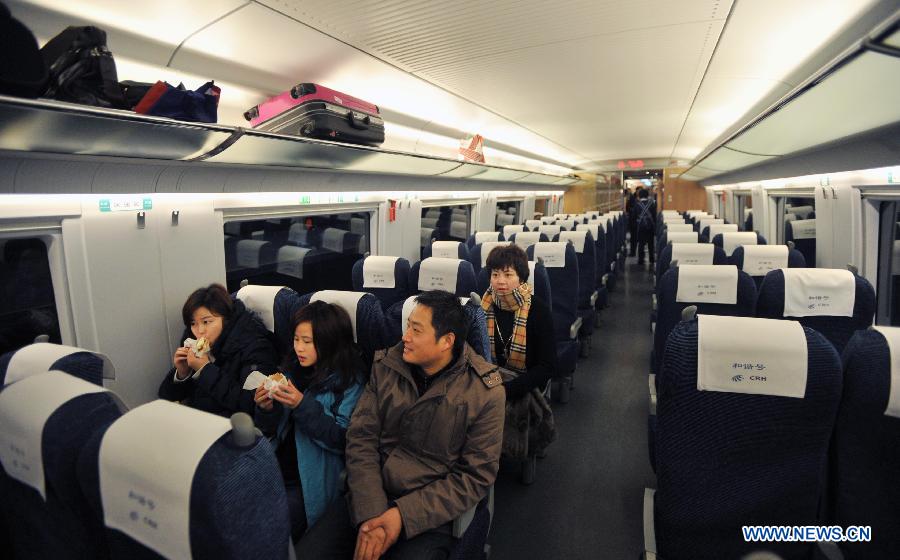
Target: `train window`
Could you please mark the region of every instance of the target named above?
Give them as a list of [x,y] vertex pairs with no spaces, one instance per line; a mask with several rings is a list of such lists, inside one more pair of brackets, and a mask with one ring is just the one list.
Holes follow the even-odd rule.
[[[543,216],[548,214],[549,198],[545,197],[543,198],[535,198],[535,204],[534,211],[535,215],[539,215]],[[523,220],[523,224],[525,219],[532,219],[532,216],[526,216]]]
[[449,206],[431,206],[422,208],[422,220],[421,224],[422,232],[421,244],[423,248],[430,243],[432,239],[440,241],[465,241],[469,237],[471,218],[471,205],[451,205]]
[[878,269],[878,288],[877,292],[878,304],[876,318],[876,323],[880,325],[900,326],[900,202],[882,202],[881,209],[879,240]]
[[521,201],[499,201],[497,205],[495,224],[495,229],[500,232],[504,226],[519,223],[524,223],[519,218],[522,204]]
[[0,240],[0,288],[3,292],[3,296],[0,300],[0,355],[32,343],[38,335],[49,335],[50,342],[61,344],[61,337],[55,299],[52,282],[47,246],[42,240],[36,238]]
[[737,195],[735,198],[736,209],[735,210],[735,216],[739,217],[737,221],[740,231],[753,231],[753,222],[752,199],[752,195]]
[[232,292],[238,290],[242,280],[261,285],[285,285],[302,294],[325,289],[352,290],[352,265],[369,250],[370,212],[348,213],[227,222],[224,227],[227,288]]

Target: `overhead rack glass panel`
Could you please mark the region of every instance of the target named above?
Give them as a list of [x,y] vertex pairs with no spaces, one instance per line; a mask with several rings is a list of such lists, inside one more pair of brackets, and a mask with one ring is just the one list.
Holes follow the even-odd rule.
[[773,113],[728,143],[726,147],[748,153],[764,155],[784,155],[900,121],[900,105],[897,101],[897,93],[900,89],[900,59],[876,52],[863,52],[778,109]]
[[127,111],[91,107],[48,100],[35,100],[0,96],[0,149],[22,151],[171,160],[191,159],[214,148],[229,137],[233,129],[224,126],[189,123],[142,115]]
[[733,150],[726,147],[721,147],[705,158],[700,162],[704,168],[710,169],[714,169],[720,172],[730,171],[736,169],[771,159],[773,156],[769,156],[750,154]]

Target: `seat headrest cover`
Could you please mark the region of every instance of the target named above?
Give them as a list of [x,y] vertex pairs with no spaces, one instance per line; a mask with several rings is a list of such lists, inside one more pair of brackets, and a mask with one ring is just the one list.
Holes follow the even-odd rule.
[[[74,353],[88,351],[81,348],[50,343],[35,343],[21,348],[14,353],[9,362],[4,382],[5,387],[9,385],[38,373],[43,373],[49,371],[52,365],[62,358]],[[105,354],[89,351],[100,358],[103,362],[103,379],[115,379],[115,371],[111,362]]]
[[461,260],[457,259],[430,257],[421,261],[417,288],[422,291],[435,290],[435,289],[447,291],[454,294],[456,291],[458,271]]
[[544,216],[541,218],[541,222],[545,224],[551,224],[555,222],[556,218],[552,216]]
[[450,227],[450,235],[454,237],[463,239],[467,237],[469,233],[469,229],[467,223],[464,221],[452,221]]
[[586,231],[590,232],[594,240],[598,240],[599,235],[602,231],[602,226],[598,223],[591,223],[587,224],[580,224],[576,225],[576,231]]
[[498,241],[499,239],[500,232],[477,232],[474,234],[475,244],[483,243],[489,241]]
[[588,226],[598,226],[599,230],[599,233],[605,234],[607,225],[607,221],[599,219],[593,219],[587,224],[582,224]]
[[723,234],[727,232],[737,232],[738,228],[737,224],[726,224],[714,224],[710,226],[709,239],[711,240],[718,234]]
[[557,213],[553,215],[554,218],[558,220],[561,219],[567,219],[569,215],[570,214],[561,213]]
[[665,224],[668,232],[670,233],[681,232],[693,232],[693,226],[682,221],[680,222],[669,222]]
[[460,242],[456,241],[434,241],[431,247],[433,257],[446,258],[452,258],[454,259],[459,258],[459,248]]
[[886,340],[890,357],[890,391],[888,399],[888,403],[884,414],[893,417],[900,418],[900,328],[892,327],[875,326],[874,329],[884,336]]
[[847,270],[830,269],[783,268],[785,290],[783,317],[829,316],[852,317],[855,304],[856,281],[853,273]]
[[713,265],[714,261],[714,246],[707,243],[673,243],[672,247],[671,262],[677,261],[679,266],[686,265]]
[[704,228],[715,224],[717,225],[724,224],[724,220],[716,218],[704,218],[700,220],[700,231],[703,232]]
[[495,241],[491,242],[487,242],[481,243],[481,267],[486,267],[486,261],[490,253],[495,247],[502,246],[507,246],[513,244],[508,241]]
[[410,315],[415,306],[417,305],[416,296],[410,296],[404,301],[401,312],[401,334],[407,327],[407,323]]
[[529,271],[529,277],[524,281],[528,283],[530,283],[533,287],[535,283],[531,280],[534,278],[534,274],[535,268],[537,264],[535,261],[528,261]]
[[340,306],[346,311],[350,318],[353,330],[354,341],[358,342],[357,329],[357,309],[359,302],[367,293],[365,292],[360,292],[333,290],[323,290],[314,293],[310,299],[310,303],[317,301],[322,301]]
[[106,527],[120,531],[166,558],[191,558],[190,536],[190,500],[192,481],[202,457],[217,440],[232,428],[228,419],[165,400],[157,400],[131,410],[112,424],[102,438],[99,453],[99,469],[100,491]]
[[335,252],[343,252],[344,248],[344,237],[350,232],[335,228],[326,228],[323,233],[322,242],[322,248]]
[[559,233],[559,241],[564,242],[571,241],[577,253],[584,253],[587,236],[588,231],[580,230],[574,231],[565,231]]
[[562,229],[558,221],[557,225],[543,225],[538,228],[538,232],[545,234],[549,238],[551,238],[559,233]]
[[810,205],[805,205],[803,206],[792,206],[790,210],[794,214],[798,216],[799,218],[804,219],[811,213],[815,211],[814,206]]
[[679,212],[675,210],[663,210],[662,213],[665,216],[680,216]]
[[438,221],[438,217],[426,217],[421,219],[421,227],[430,229],[434,229],[437,225]]
[[754,232],[727,232],[722,233],[723,241],[723,249],[726,255],[730,257],[738,246],[756,245],[758,242],[757,234]]
[[792,222],[798,219],[797,215],[793,213],[786,213],[784,217],[784,221],[787,223],[788,222]]
[[422,227],[424,228],[420,228],[420,243],[422,247],[424,247],[431,243],[431,240],[434,232],[434,228]]
[[396,263],[399,257],[387,256],[369,256],[363,260],[363,288],[395,288],[396,284],[395,271]]
[[806,390],[808,362],[806,334],[799,322],[768,319],[706,315],[698,315],[697,386],[698,391],[710,391],[753,394],[803,398]]
[[668,232],[666,239],[668,243],[699,243],[699,233],[692,231],[686,232]]
[[513,235],[524,231],[524,226],[520,225],[508,225],[503,227],[503,234],[505,239],[509,239]]
[[236,295],[244,304],[249,309],[258,315],[267,329],[271,332],[275,331],[274,308],[274,301],[277,294],[284,286],[275,286],[247,285],[239,290]]
[[526,227],[530,230],[540,227],[544,223],[540,220],[526,220],[525,223]]
[[788,261],[789,251],[787,245],[744,245],[744,256],[742,270],[752,276],[765,276],[770,270],[788,268]]
[[236,262],[238,266],[245,268],[258,268],[260,265],[260,256],[261,248],[268,243],[266,241],[251,239],[242,239],[237,242],[236,247]]
[[575,226],[576,222],[574,219],[569,218],[569,219],[558,220],[557,225],[558,225],[567,229],[567,230],[571,229]]
[[567,242],[537,242],[534,247],[534,260],[543,259],[544,266],[548,268],[558,268],[565,267],[565,257]]
[[737,296],[738,272],[736,265],[689,265],[678,267],[678,283],[676,295],[676,302],[683,303],[702,303],[737,304]]
[[30,376],[4,388],[0,395],[0,460],[7,475],[37,490],[46,501],[46,495],[42,448],[42,437],[47,420],[63,404],[82,395],[108,391],[102,387],[59,371],[44,371]]
[[810,219],[808,220],[796,220],[791,222],[791,226],[794,240],[807,239],[815,239],[816,235],[816,219]]
[[303,262],[306,256],[312,249],[310,248],[287,245],[279,248],[277,255],[278,261],[276,265],[276,269],[278,273],[291,276],[299,279],[303,279]]
[[308,235],[308,231],[303,223],[295,223],[290,226],[289,232],[289,241],[295,243],[302,243],[306,242]]
[[515,244],[521,247],[525,250],[532,245],[539,242],[540,238],[541,232],[517,232],[513,240]]

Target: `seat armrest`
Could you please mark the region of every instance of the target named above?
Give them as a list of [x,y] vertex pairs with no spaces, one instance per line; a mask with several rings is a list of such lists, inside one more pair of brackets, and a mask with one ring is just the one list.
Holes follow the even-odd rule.
[[593,308],[596,304],[596,302],[599,296],[599,292],[595,290],[592,294],[590,298],[590,306]]
[[657,394],[655,378],[657,376],[654,374],[649,374],[648,378],[649,392],[649,415],[656,415],[657,405]]
[[614,260],[611,264],[610,262],[611,271],[615,271],[617,263]]
[[570,339],[576,339],[579,331],[583,323],[583,319],[580,317],[575,320],[570,327],[569,335],[570,333]]
[[653,311],[657,311],[658,307],[658,299],[656,294],[654,292],[651,297],[652,305],[652,309]]
[[603,275],[601,279],[601,284],[604,288],[606,286],[608,281],[609,275],[608,273],[607,273]]
[[[452,536],[457,539],[462,537],[474,518],[478,503],[453,521],[452,528]],[[494,486],[490,485],[488,492],[488,505],[489,515],[492,521],[494,506],[493,508],[494,498]]]
[[644,542],[644,560],[657,560],[657,549],[655,535],[654,504],[655,489],[645,488],[643,503],[643,520]]

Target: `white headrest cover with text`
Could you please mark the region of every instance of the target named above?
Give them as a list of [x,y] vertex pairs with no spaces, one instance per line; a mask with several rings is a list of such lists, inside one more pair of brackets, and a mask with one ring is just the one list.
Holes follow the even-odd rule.
[[257,314],[269,331],[274,332],[275,328],[274,313],[274,300],[278,292],[285,287],[282,286],[247,285],[241,288],[237,293],[237,298],[243,302],[246,307]]
[[439,289],[452,293],[456,292],[457,279],[459,266],[461,259],[456,259],[431,257],[423,260],[420,264],[417,289],[424,291]]
[[714,246],[707,243],[672,243],[672,249],[671,262],[677,262],[679,266],[686,265],[714,265]]
[[678,284],[676,294],[676,302],[683,303],[704,303],[737,304],[737,290],[738,274],[737,267],[733,265],[678,265]]
[[565,255],[568,242],[537,242],[534,247],[533,260],[543,259],[544,266],[548,268],[558,268],[565,267]]
[[363,288],[395,288],[396,284],[395,271],[396,263],[399,257],[387,256],[368,256],[363,262]]
[[752,276],[764,276],[771,270],[787,268],[789,251],[787,245],[744,245],[744,256],[742,270]]
[[856,281],[852,272],[840,269],[831,269],[783,268],[785,289],[783,317],[828,316],[852,317],[855,303]]
[[310,303],[317,301],[322,301],[340,306],[346,311],[351,321],[354,337],[354,341],[358,341],[357,330],[357,309],[359,302],[367,293],[365,292],[360,292],[333,290],[323,290],[314,293],[310,299]]
[[722,233],[723,241],[723,249],[726,255],[730,257],[738,246],[754,245],[758,244],[758,238],[756,232],[727,232]]
[[489,241],[498,241],[499,239],[500,232],[495,232],[488,231],[484,232],[477,232],[474,234],[475,244],[483,243]]

